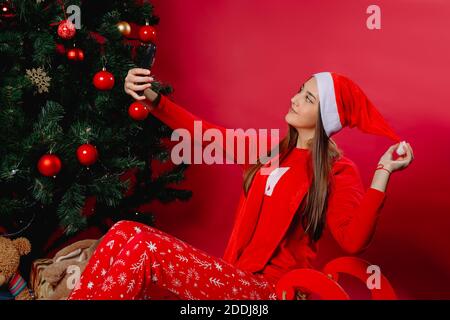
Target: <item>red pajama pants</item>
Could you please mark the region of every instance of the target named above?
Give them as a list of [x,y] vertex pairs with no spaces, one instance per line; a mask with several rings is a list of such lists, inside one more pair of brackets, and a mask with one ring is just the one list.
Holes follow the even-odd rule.
[[235,300],[241,299],[250,300],[276,300],[275,283],[269,281],[260,274],[255,274],[249,271],[241,270],[219,258],[210,255],[156,228],[135,222],[127,221],[120,221],[111,228],[103,238],[88,263],[69,299],[150,299]]

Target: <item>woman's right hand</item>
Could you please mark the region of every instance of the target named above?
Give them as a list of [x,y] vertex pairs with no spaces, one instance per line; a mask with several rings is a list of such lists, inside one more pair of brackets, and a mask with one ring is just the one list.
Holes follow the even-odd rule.
[[381,158],[377,164],[383,164],[383,166],[392,172],[402,170],[409,166],[414,159],[414,155],[412,147],[409,143],[405,142],[404,147],[405,145],[406,153],[401,155],[395,160],[393,160],[393,152],[399,147],[400,143],[391,146],[385,153]]
[[145,100],[146,96],[137,94],[138,91],[142,92],[146,89],[151,87],[151,83],[148,83],[154,80],[154,78],[150,76],[151,71],[148,69],[138,68],[134,68],[129,70],[124,83],[124,88],[125,92],[137,100]]

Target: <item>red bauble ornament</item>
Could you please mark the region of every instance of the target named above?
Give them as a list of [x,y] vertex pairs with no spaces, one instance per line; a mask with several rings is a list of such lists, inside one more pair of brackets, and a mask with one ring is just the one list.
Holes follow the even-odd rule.
[[84,59],[84,51],[81,49],[77,49],[77,60],[79,61],[83,61]]
[[73,48],[74,49],[69,49],[67,52],[67,58],[70,60],[76,61],[78,56],[77,51],[77,49]]
[[128,113],[131,118],[135,120],[141,121],[147,118],[149,112],[148,108],[144,105],[136,101],[137,102],[134,102],[129,106]]
[[54,176],[60,171],[62,164],[61,166],[61,161],[58,156],[51,154],[44,154],[39,160],[37,166],[40,173],[45,176]]
[[1,13],[4,14],[8,14],[10,11],[10,7],[6,4],[1,4]]
[[76,61],[80,61],[84,60],[84,52],[80,49],[76,48],[72,48],[67,51],[67,57],[69,60]]
[[57,32],[60,37],[67,40],[68,39],[70,39],[74,37],[76,32],[75,25],[71,22],[68,20],[62,20],[58,27],[58,31]]
[[113,74],[112,74],[104,69],[103,70],[98,72],[94,75],[93,82],[94,86],[99,90],[109,90],[113,88],[115,80]]
[[146,26],[142,26],[139,31],[139,39],[143,42],[150,42],[154,43],[156,40],[156,31],[154,27],[149,25],[144,25]]
[[77,150],[77,157],[79,162],[83,165],[88,166],[93,164],[97,161],[98,157],[98,152],[94,145],[88,144],[84,144],[80,146],[79,146]]
[[0,17],[5,18],[11,18],[15,17],[15,15],[10,4],[10,3],[6,2],[8,3],[2,3],[0,6]]
[[58,54],[64,54],[66,53],[66,49],[65,49],[64,45],[60,44],[56,44],[55,49]]

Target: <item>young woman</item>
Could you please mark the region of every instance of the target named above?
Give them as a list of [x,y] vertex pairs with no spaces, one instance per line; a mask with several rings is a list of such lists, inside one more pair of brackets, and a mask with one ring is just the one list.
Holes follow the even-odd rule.
[[[370,187],[365,190],[355,163],[344,156],[330,137],[346,126],[356,126],[364,132],[382,135],[399,140],[362,92],[350,79],[335,73],[324,72],[314,74],[291,99],[291,105],[285,117],[289,129],[287,135],[279,144],[278,167],[272,169],[269,174],[262,174],[262,169],[269,165],[261,162],[243,164],[244,182],[232,232],[223,258],[214,257],[156,228],[129,221],[121,221],[114,225],[103,238],[84,271],[78,284],[68,299],[276,299],[275,286],[279,278],[288,271],[296,268],[309,267],[317,252],[317,243],[326,227],[347,254],[356,254],[365,249],[371,241],[384,200],[387,183],[392,172],[406,168],[414,158],[411,146],[403,143],[405,154],[394,160],[394,151],[399,149],[400,143],[393,144],[379,159]],[[193,133],[195,120],[201,120],[204,129],[216,128],[225,135],[225,128],[203,121],[166,97],[151,90],[150,70],[136,68],[130,70],[125,80],[125,91],[134,98],[147,106],[152,114],[174,129],[183,128]],[[227,156],[237,158],[236,150],[224,145]],[[144,90],[145,95],[141,96],[136,93]]]

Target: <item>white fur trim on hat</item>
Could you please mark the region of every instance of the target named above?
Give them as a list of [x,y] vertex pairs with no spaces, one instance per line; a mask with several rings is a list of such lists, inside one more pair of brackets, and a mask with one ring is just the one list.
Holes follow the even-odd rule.
[[325,131],[328,137],[342,129],[342,126],[339,115],[335,95],[333,80],[332,76],[330,72],[322,72],[313,74],[317,81],[319,95],[321,116]]

